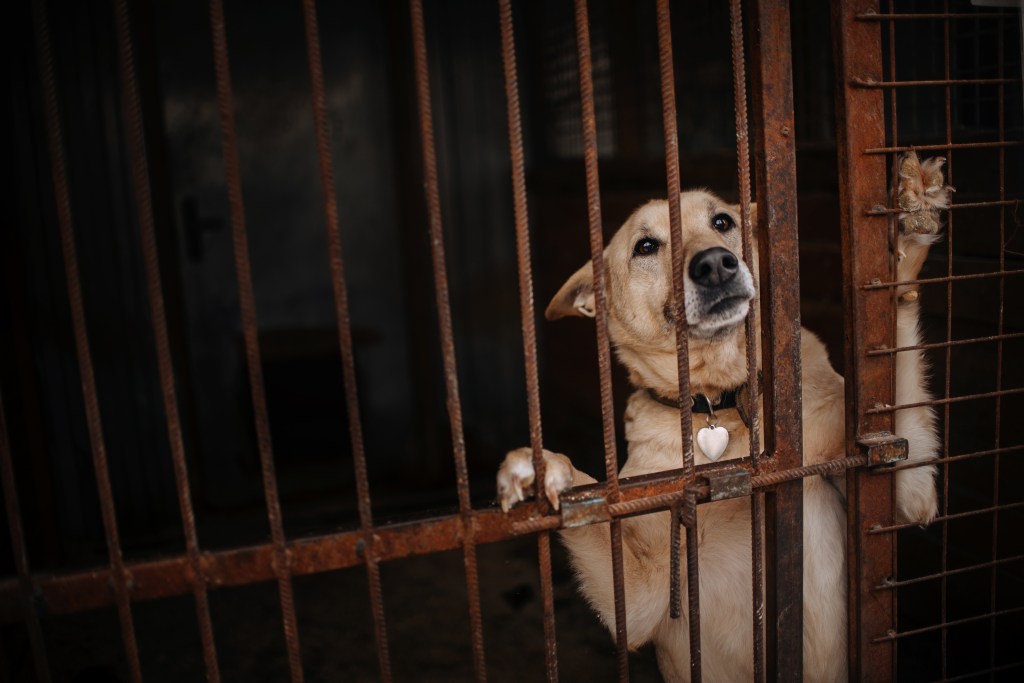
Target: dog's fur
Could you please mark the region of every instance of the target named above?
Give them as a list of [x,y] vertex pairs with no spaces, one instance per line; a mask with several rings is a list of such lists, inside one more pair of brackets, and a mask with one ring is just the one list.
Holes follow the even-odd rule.
[[[670,398],[678,397],[677,368],[668,204],[660,199],[637,208],[604,249],[609,331],[618,357],[636,388],[625,411],[625,432],[630,454],[619,475],[625,478],[680,467],[682,447],[678,411],[653,400],[648,389]],[[739,210],[705,190],[681,193],[682,234],[687,276],[685,285],[691,391],[712,399],[747,382],[745,318],[755,298],[756,276],[743,266]],[[706,681],[752,680],[751,524],[749,499],[740,498],[701,505],[698,514],[698,541],[700,545],[702,668]],[[804,677],[810,681],[834,681],[846,679],[846,629],[845,490],[820,476],[804,479]],[[688,619],[669,617],[669,512],[624,519],[622,525],[627,628],[630,649],[653,640],[662,675],[669,681],[689,681]],[[804,464],[818,463],[844,456],[844,383],[829,362],[824,344],[811,333],[801,330]],[[942,158],[920,162],[912,152],[901,160],[899,195],[901,227],[896,246],[898,280],[915,280],[939,228],[938,211],[948,207],[950,188],[942,183]],[[614,630],[614,595],[607,523],[562,531],[581,589],[604,623]],[[925,465],[896,473],[897,512],[900,520],[927,524],[936,514],[935,466]],[[549,320],[571,315],[595,316],[592,268],[588,262],[564,284],[545,312]],[[927,461],[939,450],[933,414],[927,407],[897,411],[896,432],[910,441],[910,460]],[[504,510],[528,495],[534,478],[529,448],[509,452],[498,473],[498,495]],[[914,349],[896,354],[896,404],[927,401],[923,355]],[[566,456],[545,451],[546,472],[545,491],[557,508],[559,491],[596,481],[573,467]],[[901,286],[895,343],[901,347],[919,345],[919,310],[914,286]],[[734,255],[721,282],[694,281],[691,260],[717,246]],[[731,437],[723,461],[747,455],[749,433],[735,408],[716,413]],[[693,415],[693,432],[704,426],[706,415]],[[696,464],[710,462],[695,446]]]

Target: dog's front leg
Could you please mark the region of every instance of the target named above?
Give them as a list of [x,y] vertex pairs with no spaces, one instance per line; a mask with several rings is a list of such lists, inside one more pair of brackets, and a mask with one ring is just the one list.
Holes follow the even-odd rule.
[[[497,479],[498,498],[502,508],[505,512],[532,493],[535,482],[535,473],[532,457],[532,448],[524,447],[509,452],[499,468]],[[595,479],[573,467],[568,457],[544,449],[543,454],[546,472],[543,491],[554,509],[558,510],[560,506],[559,499],[560,493],[573,486],[595,483]]]
[[[912,281],[918,278],[930,247],[937,239],[941,228],[940,215],[950,204],[952,188],[945,184],[942,172],[943,158],[937,157],[920,161],[913,151],[901,158],[899,169],[898,202],[901,210],[896,249],[898,282]],[[937,497],[934,480],[936,472],[935,465],[924,465],[899,471],[897,475],[897,504],[900,521],[924,524],[929,522],[937,513]],[[923,406],[896,411],[895,432],[909,440],[909,461],[925,461],[934,459],[939,450],[934,411],[931,407]],[[932,399],[926,385],[927,366],[922,351],[917,349],[896,353],[895,401],[897,405],[921,403]],[[901,285],[897,290],[898,297],[896,343],[899,348],[918,346],[921,342],[919,326],[920,310],[917,285]]]

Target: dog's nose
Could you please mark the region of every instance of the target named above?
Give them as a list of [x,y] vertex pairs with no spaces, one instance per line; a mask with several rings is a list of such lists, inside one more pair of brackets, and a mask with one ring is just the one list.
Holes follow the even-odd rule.
[[709,287],[716,287],[728,282],[735,276],[738,270],[738,261],[735,255],[727,249],[720,247],[714,247],[698,253],[692,258],[689,268],[690,278],[698,285]]

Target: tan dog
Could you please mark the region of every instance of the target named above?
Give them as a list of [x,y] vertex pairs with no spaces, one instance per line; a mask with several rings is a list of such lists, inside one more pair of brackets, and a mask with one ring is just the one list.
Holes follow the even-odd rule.
[[[659,401],[651,394],[678,401],[677,364],[667,201],[655,200],[637,209],[606,246],[608,323],[615,350],[636,388],[625,411],[625,434],[630,451],[619,476],[628,477],[681,467],[682,449],[678,410]],[[711,402],[747,383],[744,321],[755,295],[755,279],[742,261],[739,209],[700,189],[680,195],[686,269],[685,312],[689,326],[689,360],[692,395],[702,394]],[[747,498],[700,505],[698,519],[703,676],[709,681],[747,681],[753,678],[750,509]],[[844,492],[820,476],[804,479],[804,677],[811,682],[846,679],[846,529]],[[627,629],[631,649],[653,640],[661,672],[667,681],[689,681],[688,619],[669,617],[669,514],[665,512],[622,520]],[[823,343],[811,333],[802,329],[802,390],[804,463],[813,464],[844,456],[844,384],[829,362]],[[915,280],[939,228],[938,211],[948,207],[952,188],[943,185],[941,157],[920,163],[912,152],[901,160],[900,187],[901,229],[897,246],[899,280]],[[584,594],[607,627],[614,629],[614,604],[608,527],[605,523],[561,532]],[[936,515],[935,466],[923,466],[896,473],[897,508],[901,520],[926,524]],[[548,319],[595,315],[592,270],[589,262],[567,281],[545,311]],[[896,412],[896,433],[910,440],[910,460],[932,460],[938,449],[933,413],[926,407]],[[498,497],[505,510],[529,493],[534,477],[530,448],[509,452],[497,475]],[[906,351],[896,356],[896,403],[903,404],[928,400],[922,352]],[[557,508],[560,491],[596,481],[573,467],[566,456],[545,451],[546,471],[545,492]],[[915,292],[903,295],[897,314],[897,346],[919,345],[918,306]],[[721,460],[747,455],[749,431],[735,408],[715,411],[731,438]],[[706,415],[693,415],[693,434],[705,425]],[[695,446],[696,465],[711,461]]]

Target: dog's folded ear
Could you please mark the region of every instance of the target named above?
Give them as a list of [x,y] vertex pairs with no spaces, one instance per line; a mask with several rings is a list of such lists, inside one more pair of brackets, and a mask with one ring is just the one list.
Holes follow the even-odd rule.
[[595,299],[593,285],[593,275],[592,262],[588,261],[585,265],[569,278],[550,302],[545,312],[545,317],[549,320],[555,320],[569,316],[582,316],[591,318],[595,317]]

